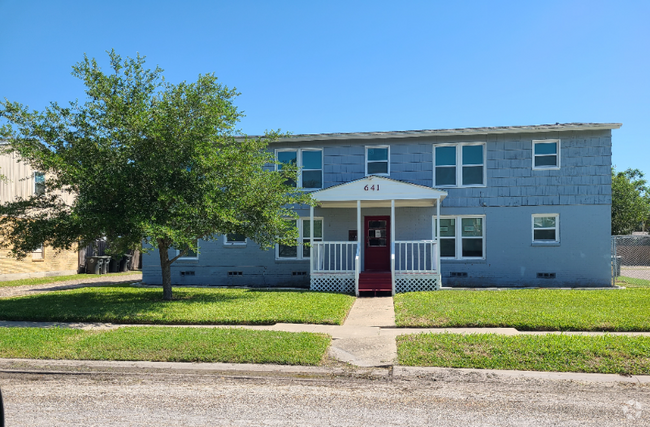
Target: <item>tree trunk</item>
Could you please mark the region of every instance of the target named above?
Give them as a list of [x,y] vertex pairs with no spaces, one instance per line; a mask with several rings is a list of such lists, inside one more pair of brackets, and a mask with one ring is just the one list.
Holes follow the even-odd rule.
[[169,243],[162,239],[158,239],[158,245],[162,275],[163,300],[170,301],[172,300],[171,268],[171,264],[168,253],[169,247]]

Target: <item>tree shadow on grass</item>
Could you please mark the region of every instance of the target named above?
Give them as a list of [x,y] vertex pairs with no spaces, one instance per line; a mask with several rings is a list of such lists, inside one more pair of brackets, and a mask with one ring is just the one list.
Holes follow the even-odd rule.
[[91,289],[87,288],[63,292],[48,293],[0,300],[0,320],[52,321],[67,322],[155,323],[211,323],[209,319],[198,317],[195,314],[198,309],[205,309],[207,305],[213,304],[240,305],[244,300],[254,304],[256,299],[252,294],[245,292],[194,292],[183,290],[174,290],[175,298],[171,301],[163,301],[161,290],[137,290],[133,288],[115,288]]

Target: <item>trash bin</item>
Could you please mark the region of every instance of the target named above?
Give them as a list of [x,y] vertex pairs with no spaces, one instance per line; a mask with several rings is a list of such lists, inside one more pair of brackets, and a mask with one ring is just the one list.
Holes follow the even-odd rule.
[[132,255],[129,254],[125,254],[120,261],[119,266],[119,271],[121,272],[125,272],[129,271],[131,264]]
[[101,267],[101,273],[99,274],[107,274],[109,271],[109,265],[111,257],[109,256],[101,256],[97,258],[100,258],[102,262]]
[[100,258],[102,257],[93,256],[92,257],[88,257],[86,260],[86,273],[89,274],[102,274],[102,270],[101,267],[104,261]]
[[111,257],[109,264],[109,270],[111,273],[115,273],[121,271],[120,268],[121,260],[115,257]]

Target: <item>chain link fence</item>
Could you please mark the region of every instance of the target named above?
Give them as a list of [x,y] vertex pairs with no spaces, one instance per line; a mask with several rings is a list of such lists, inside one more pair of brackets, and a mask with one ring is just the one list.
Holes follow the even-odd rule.
[[619,277],[627,277],[637,279],[650,280],[650,236],[646,235],[630,235],[626,236],[612,236],[612,280],[614,281]]

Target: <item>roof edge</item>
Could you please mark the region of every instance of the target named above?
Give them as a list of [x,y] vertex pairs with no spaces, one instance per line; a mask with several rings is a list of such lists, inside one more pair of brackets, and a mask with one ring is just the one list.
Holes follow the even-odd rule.
[[607,130],[618,129],[623,125],[620,123],[567,123],[563,124],[558,123],[550,124],[519,126],[482,127],[470,128],[439,129],[377,132],[326,133],[320,134],[301,134],[293,135],[287,138],[280,138],[272,143],[291,142],[315,141],[338,140],[346,140],[355,139],[359,140],[374,139],[392,139],[411,138],[433,136],[463,136],[496,134],[529,133],[566,131],[599,130]]

